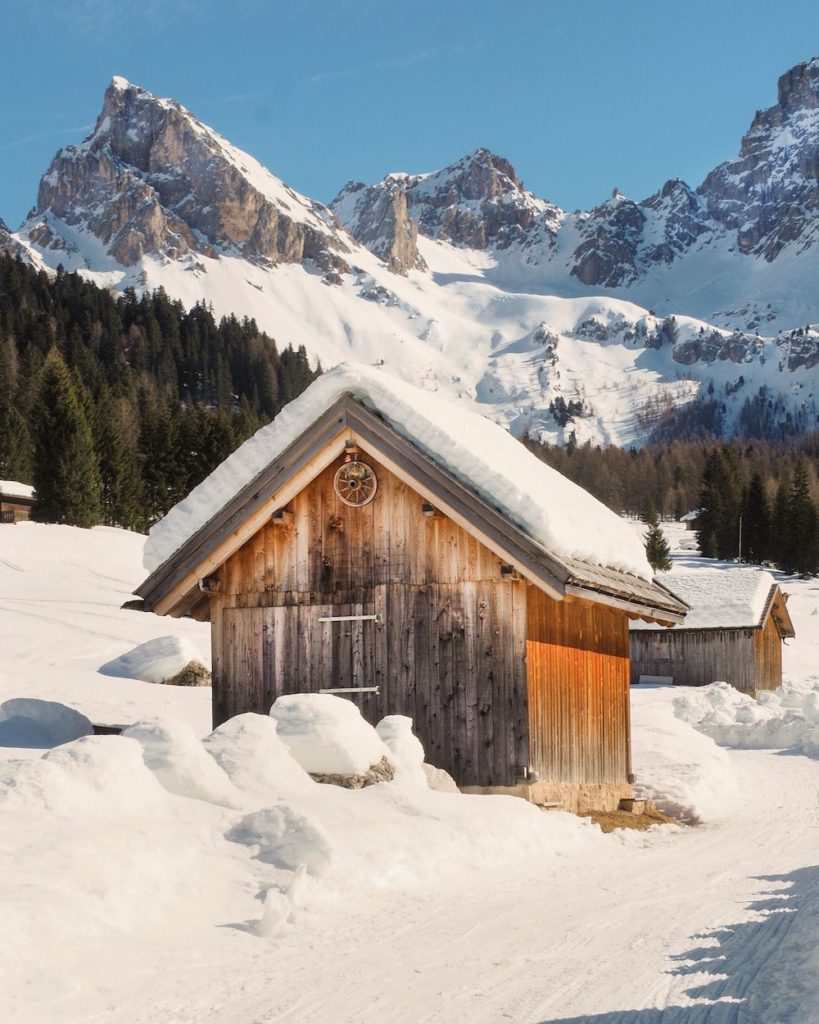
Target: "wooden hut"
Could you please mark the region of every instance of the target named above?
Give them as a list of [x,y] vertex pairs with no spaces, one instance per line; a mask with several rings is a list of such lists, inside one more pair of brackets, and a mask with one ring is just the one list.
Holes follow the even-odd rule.
[[[266,713],[279,694],[326,691],[348,697],[374,725],[386,714],[408,714],[431,762],[450,772],[462,788],[506,792],[576,808],[611,808],[630,793],[628,618],[635,615],[666,623],[680,622],[686,608],[663,587],[615,566],[634,539],[633,531],[593,498],[547,467],[502,429],[476,414],[377,372],[342,368],[325,374],[270,425],[262,429],[151,532],[146,561],[153,572],[137,591],[147,609],[162,613],[212,620],[214,725],[245,711]],[[599,546],[606,531],[613,535],[611,565],[567,551],[567,529]],[[550,529],[559,535],[550,548],[543,540]]]
[[31,510],[36,503],[33,487],[16,481],[0,481],[0,523],[13,523],[29,519]]
[[663,574],[663,579],[690,607],[684,623],[671,629],[656,629],[640,621],[632,624],[630,639],[632,683],[663,681],[685,686],[697,686],[724,681],[747,693],[778,688],[782,680],[782,642],[796,634],[787,607],[786,598],[770,573],[758,569],[738,568],[701,569]]

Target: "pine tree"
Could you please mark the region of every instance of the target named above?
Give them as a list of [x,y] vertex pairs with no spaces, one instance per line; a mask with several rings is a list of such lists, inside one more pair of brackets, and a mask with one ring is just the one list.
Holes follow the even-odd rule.
[[701,553],[706,557],[726,559],[735,558],[738,552],[739,518],[741,507],[741,490],[734,460],[727,449],[715,450],[709,455],[703,472],[697,533]]
[[786,526],[784,534],[782,567],[785,571],[812,574],[816,572],[819,559],[819,525],[816,508],[811,498],[807,470],[804,462],[800,460],[796,465],[789,495]]
[[771,511],[761,473],[756,471],[744,493],[742,517],[743,553],[746,561],[760,564],[771,557],[770,547],[771,539]]
[[111,396],[106,393],[98,406],[95,418],[94,435],[99,458],[103,523],[143,531],[147,525],[147,519],[140,466],[136,453],[127,440]]
[[14,406],[0,407],[0,478],[24,482],[31,481],[33,470],[33,448],[30,434],[25,419]]
[[662,530],[657,512],[652,503],[644,513],[643,520],[648,526],[648,530],[644,536],[646,548],[646,555],[650,565],[654,571],[668,571],[672,567],[670,547]]
[[790,478],[786,476],[780,480],[775,494],[771,516],[771,528],[769,550],[769,557],[777,566],[782,567],[785,557],[786,539],[789,521],[789,508]]
[[37,503],[33,510],[33,518],[41,521],[88,527],[98,524],[102,517],[99,466],[91,431],[72,382],[71,375],[57,349],[52,349],[48,354],[39,378],[32,424],[34,447],[34,466],[33,481],[37,496]]

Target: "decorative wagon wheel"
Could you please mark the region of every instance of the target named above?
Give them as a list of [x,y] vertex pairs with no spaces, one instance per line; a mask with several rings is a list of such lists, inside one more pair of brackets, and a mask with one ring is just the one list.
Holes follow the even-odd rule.
[[339,498],[348,506],[359,507],[366,505],[374,498],[377,490],[377,478],[372,468],[368,465],[357,460],[353,460],[343,464],[337,471],[334,478],[334,489]]

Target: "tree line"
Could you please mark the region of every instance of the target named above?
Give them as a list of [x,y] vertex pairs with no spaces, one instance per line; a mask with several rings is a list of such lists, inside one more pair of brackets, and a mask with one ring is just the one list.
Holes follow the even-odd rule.
[[817,536],[817,502],[819,498],[819,431],[789,440],[751,440],[736,438],[720,443],[709,441],[678,441],[635,449],[587,445],[562,447],[546,445],[524,437],[524,443],[539,457],[619,513],[643,517],[647,522],[646,509],[655,509],[662,519],[679,519],[688,512],[703,509],[698,525],[700,547],[705,556],[768,563],[790,571],[813,573],[819,569],[819,540]]
[[307,387],[321,369],[312,369],[304,347],[282,349],[249,318],[226,317],[218,321],[202,303],[188,310],[161,290],[139,296],[131,289],[118,296],[62,269],[52,276],[9,256],[0,256],[0,478],[34,483],[39,498],[33,515],[43,520],[86,526],[102,523],[143,530],[159,518],[252,433]]

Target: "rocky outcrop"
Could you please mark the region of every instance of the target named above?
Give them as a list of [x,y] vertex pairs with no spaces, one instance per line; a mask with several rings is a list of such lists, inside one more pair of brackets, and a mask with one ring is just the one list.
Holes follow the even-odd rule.
[[110,255],[123,265],[132,266],[145,254],[158,254],[173,259],[190,252],[211,256],[228,253],[275,264],[311,261],[324,270],[348,270],[342,255],[348,248],[328,209],[296,194],[246,154],[233,148],[174,101],[161,99],[116,77],[105,93],[103,109],[91,135],[81,144],[60,150],[41,182],[36,209],[26,228],[29,238],[46,248],[63,246],[59,222],[88,231],[102,241]]
[[718,167],[708,175],[699,190],[713,220],[734,234],[739,252],[763,256],[769,262],[773,261],[787,244],[798,240],[804,247],[816,242],[819,204],[819,62],[818,58],[795,66],[778,80],[778,104],[757,113],[748,132],[743,138],[738,156]]
[[[505,250],[518,243],[525,249],[537,244],[552,248],[562,212],[558,208],[526,191],[512,166],[507,160],[484,149],[478,149],[455,163],[428,175],[391,174],[381,182],[371,186],[349,183],[330,205],[332,209],[354,237],[387,262],[394,258],[395,268],[418,266],[415,258],[414,223],[422,235],[470,248]],[[412,226],[408,227],[403,210],[404,201]]]
[[362,789],[379,783],[392,781],[395,775],[395,770],[385,755],[378,763],[372,765],[366,773],[354,774],[310,773],[310,777],[317,783],[333,785],[348,789]]
[[426,264],[417,247],[418,224],[410,217],[407,197],[399,179],[389,177],[382,182],[371,187],[359,182],[349,182],[331,204],[331,209],[356,240],[382,259],[391,271],[404,275],[411,269],[426,270]]

